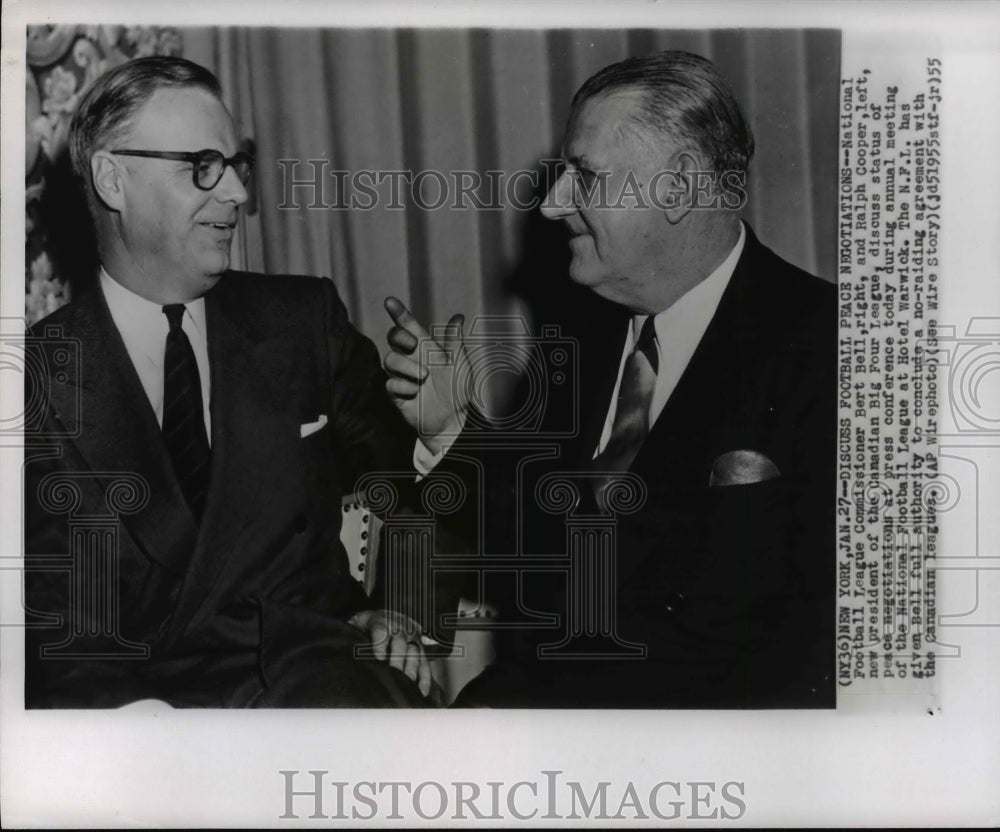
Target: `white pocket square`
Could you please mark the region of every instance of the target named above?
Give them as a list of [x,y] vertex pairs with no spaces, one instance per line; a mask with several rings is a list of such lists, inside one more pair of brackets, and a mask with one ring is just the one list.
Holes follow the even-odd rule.
[[709,487],[720,487],[752,484],[776,478],[781,475],[779,469],[765,454],[752,450],[740,449],[723,454],[717,458],[711,471]]
[[327,424],[328,418],[325,414],[321,415],[317,421],[303,424],[300,427],[300,437],[305,438],[315,433],[323,428]]

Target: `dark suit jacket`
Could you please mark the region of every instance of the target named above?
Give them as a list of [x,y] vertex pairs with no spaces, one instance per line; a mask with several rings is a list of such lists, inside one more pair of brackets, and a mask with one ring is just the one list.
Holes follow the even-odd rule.
[[[37,323],[31,334],[46,370],[29,385],[26,401],[39,402],[45,416],[28,441],[25,468],[28,633],[25,688],[27,707],[111,707],[148,696],[191,706],[390,705],[420,700],[406,678],[381,663],[354,661],[353,647],[366,639],[345,620],[370,603],[350,572],[339,537],[342,495],[351,492],[359,475],[370,470],[402,470],[410,466],[414,437],[385,393],[383,375],[374,345],[352,327],[331,280],[227,273],[206,297],[212,419],[210,492],[201,528],[196,525],[173,475],[156,420],[99,289]],[[324,428],[302,439],[299,426],[328,418]],[[66,340],[79,362],[64,360]]]
[[[832,707],[833,684],[836,322],[834,287],[791,266],[762,245],[749,229],[745,248],[717,310],[689,364],[631,467],[648,491],[643,509],[617,520],[615,638],[576,638],[576,647],[595,653],[609,647],[619,659],[537,659],[539,645],[556,642],[568,631],[565,575],[524,570],[516,587],[498,595],[502,614],[522,621],[546,612],[561,616],[558,629],[522,629],[503,641],[498,662],[467,688],[458,704],[515,706],[734,707]],[[576,407],[582,429],[574,437],[559,442],[556,456],[527,463],[519,481],[487,484],[486,514],[500,514],[509,527],[515,500],[521,506],[525,548],[535,555],[567,552],[566,515],[555,518],[537,507],[536,485],[552,470],[584,472],[590,469],[616,378],[629,316],[621,309],[609,312],[595,339],[581,341],[579,400],[559,403],[548,397],[546,419],[567,422],[565,407]],[[768,457],[781,474],[775,479],[743,485],[709,487],[713,466],[721,454],[748,449]],[[644,656],[624,659],[621,644],[643,645]],[[504,533],[487,518],[485,536],[489,541]]]

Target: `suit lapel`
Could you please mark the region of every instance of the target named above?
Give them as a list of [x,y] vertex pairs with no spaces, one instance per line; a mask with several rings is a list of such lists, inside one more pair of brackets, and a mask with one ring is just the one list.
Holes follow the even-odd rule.
[[258,510],[262,485],[267,482],[287,419],[281,419],[290,393],[280,385],[289,376],[281,362],[289,359],[289,351],[266,341],[266,328],[238,291],[238,279],[228,275],[206,297],[206,316],[211,378],[212,462],[210,489],[196,549],[171,627],[174,636],[205,613],[203,605],[239,552],[238,537]]
[[717,456],[716,446],[726,432],[721,430],[720,425],[739,422],[738,414],[745,410],[748,396],[747,373],[755,355],[759,329],[759,316],[752,287],[756,250],[759,245],[748,228],[744,250],[716,310],[683,373],[636,459],[632,469],[658,483],[679,488],[708,487],[708,471],[704,467]]
[[681,377],[630,469],[644,479],[649,491],[646,509],[634,518],[622,518],[620,544],[623,580],[640,563],[658,538],[644,529],[658,512],[669,511],[672,495],[707,487],[711,463],[724,449],[720,445],[730,438],[726,425],[740,425],[745,421],[748,387],[747,371],[755,351],[759,322],[752,285],[758,243],[748,227],[745,247],[727,287],[712,318]]
[[134,513],[122,515],[122,521],[141,549],[152,559],[176,574],[183,574],[195,543],[196,529],[193,518],[175,479],[155,415],[100,291],[95,288],[75,302],[68,333],[80,341],[80,374],[66,384],[53,386],[52,403],[57,416],[63,423],[102,491],[106,489],[116,474],[129,473],[138,475],[148,487],[150,494],[145,506]]

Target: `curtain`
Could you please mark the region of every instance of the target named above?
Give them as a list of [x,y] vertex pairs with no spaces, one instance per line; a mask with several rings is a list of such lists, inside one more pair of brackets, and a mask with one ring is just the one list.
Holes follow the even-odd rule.
[[[83,204],[57,182],[67,182],[64,127],[81,89],[108,66],[140,54],[179,52],[217,72],[242,135],[259,158],[251,195],[234,248],[234,264],[264,272],[326,275],[335,280],[356,325],[382,346],[388,320],[381,306],[385,294],[401,296],[421,320],[443,322],[456,310],[474,316],[522,315],[536,320],[545,306],[585,300],[565,279],[566,245],[558,224],[543,221],[537,211],[510,207],[511,195],[525,204],[543,194],[548,173],[541,160],[558,157],[570,100],[581,83],[599,68],[625,57],[670,48],[688,49],[714,61],[733,86],[758,140],[745,215],[765,243],[810,272],[835,280],[837,123],[841,34],[832,30],[631,30],[369,29],[34,27],[28,94],[28,313],[32,320],[67,300],[60,277],[61,259],[79,263],[85,243],[67,230],[88,228],[83,218],[67,219],[71,204],[79,214]],[[517,188],[502,194],[502,210],[451,209],[420,210],[405,184],[393,201],[390,181],[381,184],[376,207],[346,209],[335,172],[371,171],[478,175],[487,184],[474,191],[481,204],[491,204],[487,171]],[[427,175],[423,203],[433,203],[436,181]],[[319,194],[314,186],[291,186],[292,180],[322,183]]]
[[[565,267],[565,243],[558,225],[540,220],[537,210],[419,209],[405,185],[393,208],[387,182],[377,189],[380,203],[371,209],[344,209],[334,171],[478,172],[485,183],[487,171],[536,173],[538,186],[522,174],[516,194],[524,201],[544,187],[543,159],[558,157],[571,96],[589,74],[627,56],[674,48],[696,52],[714,61],[731,83],[755,133],[757,147],[745,216],[765,243],[805,270],[835,280],[837,115],[840,65],[840,33],[830,30],[671,30],[281,29],[213,29],[213,60],[243,133],[255,143],[258,167],[240,255],[245,267],[269,272],[328,275],[336,282],[357,326],[381,344],[388,322],[381,303],[387,293],[402,297],[421,320],[443,322],[456,310],[468,316],[532,314],[544,293],[539,287]],[[434,205],[438,182],[427,174],[421,204]],[[475,192],[489,205],[486,187]]]

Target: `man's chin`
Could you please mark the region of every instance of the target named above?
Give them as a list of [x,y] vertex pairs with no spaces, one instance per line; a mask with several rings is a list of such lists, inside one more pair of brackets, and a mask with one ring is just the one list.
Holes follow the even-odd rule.
[[205,293],[211,289],[217,284],[229,267],[229,260],[228,256],[224,258],[213,258],[208,262],[204,262],[200,263],[195,280],[197,285],[192,287],[199,296]]
[[601,283],[601,276],[600,271],[594,268],[592,263],[579,262],[575,257],[571,262],[568,270],[571,280],[580,285],[592,288]]
[[214,282],[226,272],[229,268],[231,259],[228,250],[224,252],[220,251],[213,252],[212,255],[206,258],[202,265],[201,273]]

